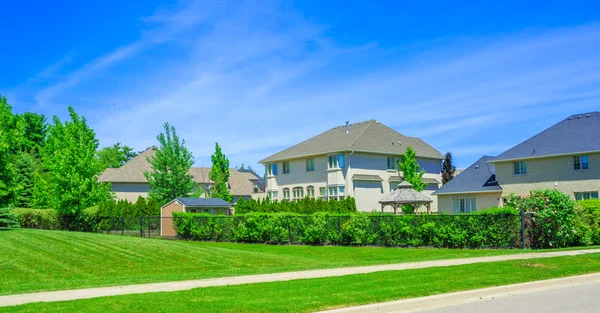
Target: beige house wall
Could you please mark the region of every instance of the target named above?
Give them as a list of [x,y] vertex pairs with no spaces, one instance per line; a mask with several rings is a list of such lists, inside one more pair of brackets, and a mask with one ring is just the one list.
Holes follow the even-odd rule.
[[573,169],[573,156],[574,155],[522,160],[526,162],[527,170],[527,174],[523,175],[514,175],[513,161],[495,163],[496,173],[496,178],[503,190],[505,196],[512,193],[518,196],[524,196],[529,194],[532,190],[549,188],[558,190],[569,195],[574,199],[574,193],[579,192],[600,191],[600,153],[594,154],[588,154],[589,164],[589,169],[585,170],[577,171]]
[[184,212],[184,208],[183,204],[178,201],[172,201],[172,202],[161,208],[161,236],[166,237],[174,237],[177,235],[173,223],[173,212]]
[[130,202],[135,203],[139,196],[146,197],[148,196],[149,184],[147,183],[112,183],[112,190],[115,194],[117,200],[124,199]]
[[[345,167],[341,169],[328,169],[328,159],[327,155],[313,157],[315,170],[306,172],[306,158],[289,160],[290,166],[290,174],[283,174],[283,161],[277,162],[278,176],[268,175],[266,182],[266,191],[278,191],[278,200],[283,200],[283,188],[289,188],[291,198],[293,198],[293,188],[302,187],[306,196],[306,187],[311,186],[315,187],[315,196],[319,198],[319,187],[345,186],[345,195],[355,197],[358,211],[380,211],[381,207],[378,201],[391,192],[389,178],[400,174],[395,170],[387,170],[387,157],[392,155],[384,155],[368,153],[345,153]],[[426,172],[423,178],[431,178],[441,181],[441,160],[417,158],[418,163]],[[383,182],[369,182],[351,181],[354,174],[376,175],[382,178]],[[431,206],[433,212],[437,211],[437,198],[430,194],[435,190],[426,190],[422,192],[434,201]],[[374,184],[379,184],[380,188],[375,188]],[[424,207],[420,211],[427,211]],[[390,207],[385,211],[392,211]],[[401,156],[393,156],[398,158]]]
[[476,197],[476,210],[478,211],[487,209],[493,206],[501,206],[502,202],[502,192],[495,192],[491,193],[476,193],[472,194],[464,193],[466,194],[446,195],[437,195],[438,211],[441,213],[454,214],[454,201],[456,197],[475,195]]

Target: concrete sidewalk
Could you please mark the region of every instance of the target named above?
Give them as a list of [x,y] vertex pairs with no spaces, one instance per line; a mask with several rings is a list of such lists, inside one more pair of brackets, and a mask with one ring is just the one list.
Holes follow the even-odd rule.
[[[580,286],[591,285],[600,283],[600,273],[539,281],[472,290],[424,297],[400,300],[331,310],[318,312],[315,313],[404,313],[428,311],[434,309],[446,308],[446,310],[454,312],[462,312],[462,308],[466,304],[471,304],[480,303],[479,306],[485,307],[484,302],[488,303],[493,300],[520,295],[539,293],[546,292],[552,290],[558,290]],[[509,310],[499,310],[503,312],[513,311],[518,312],[531,312],[532,310],[512,308]],[[541,307],[539,312],[548,312],[553,310],[547,307]],[[476,312],[490,312],[489,307]],[[559,312],[555,310],[552,312]]]
[[491,262],[540,258],[548,258],[564,256],[571,256],[596,253],[600,253],[600,249],[590,249],[586,250],[580,250],[549,252],[527,253],[497,256],[416,262],[382,265],[328,269],[253,275],[208,279],[170,282],[133,285],[57,291],[0,296],[0,307],[18,305],[35,302],[52,302],[120,295],[156,292],[166,292],[186,290],[196,288],[269,282],[288,281],[292,280],[331,277],[378,272],[383,271],[416,269],[432,267],[440,267]]

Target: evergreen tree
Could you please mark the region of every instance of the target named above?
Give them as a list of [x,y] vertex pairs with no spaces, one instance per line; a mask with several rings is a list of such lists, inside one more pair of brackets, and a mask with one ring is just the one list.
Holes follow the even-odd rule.
[[17,117],[22,121],[23,129],[22,151],[25,151],[31,154],[35,157],[39,156],[40,151],[44,144],[46,134],[48,126],[46,118],[44,115],[34,113],[30,112],[25,112]]
[[106,184],[99,184],[97,180],[102,167],[96,156],[96,151],[98,147],[98,141],[93,130],[88,126],[85,118],[77,115],[73,108],[69,107],[70,120],[63,123],[55,116],[52,124],[48,130],[47,139],[42,150],[42,166],[47,172],[45,179],[48,196],[49,206],[55,209],[61,217],[67,228],[72,229],[78,229],[82,210],[110,198],[110,186]]
[[20,152],[14,156],[12,164],[14,171],[13,170],[14,175],[12,184],[14,188],[14,197],[11,202],[12,205],[16,207],[29,208],[33,207],[34,200],[35,178],[36,171],[39,171],[39,164],[37,164],[37,159],[33,157],[30,153],[24,152]]
[[451,152],[447,152],[444,157],[441,174],[442,178],[442,183],[445,184],[451,180],[454,176],[456,169],[454,165],[453,164],[453,158]]
[[0,227],[14,228],[18,228],[20,226],[17,217],[10,207],[0,207]]
[[217,142],[215,148],[215,153],[211,156],[212,166],[210,174],[210,179],[214,182],[214,186],[212,187],[211,198],[220,198],[230,203],[233,199],[228,187],[228,180],[230,175],[229,166],[229,161],[225,155],[222,152],[221,148]]
[[175,128],[167,123],[164,123],[165,133],[161,133],[157,136],[160,146],[156,151],[155,157],[146,159],[151,164],[152,172],[145,172],[144,174],[149,183],[150,187],[149,193],[151,198],[155,198],[159,203],[163,204],[175,198],[189,195],[193,191],[196,184],[188,173],[193,163],[193,155],[185,146],[185,140],[181,139],[177,136]]
[[0,96],[0,206],[6,205],[11,202],[14,192],[11,180],[14,174],[13,170],[14,170],[10,163],[11,156],[14,151],[14,144],[13,143],[16,137],[15,130],[16,119],[12,112],[12,106],[7,101],[5,97]]

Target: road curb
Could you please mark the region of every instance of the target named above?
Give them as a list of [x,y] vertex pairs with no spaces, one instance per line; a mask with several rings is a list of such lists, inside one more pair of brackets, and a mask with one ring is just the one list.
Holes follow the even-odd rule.
[[465,304],[505,297],[571,287],[600,282],[600,273],[591,274],[552,279],[547,280],[516,284],[480,289],[451,293],[415,298],[372,304],[338,309],[316,312],[318,313],[406,313],[434,309],[443,308],[456,305]]

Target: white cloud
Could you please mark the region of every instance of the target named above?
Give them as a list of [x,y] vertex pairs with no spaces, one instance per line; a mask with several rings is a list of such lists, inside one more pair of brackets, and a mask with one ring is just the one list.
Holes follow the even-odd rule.
[[[139,40],[92,60],[57,83],[39,91],[36,98],[40,104],[59,103],[78,98],[90,105],[81,108],[94,127],[103,146],[118,141],[141,150],[152,144],[164,121],[169,121],[187,141],[199,164],[208,164],[215,142],[219,142],[235,164],[253,164],[262,158],[344,122],[376,119],[408,135],[421,137],[441,151],[453,151],[462,167],[466,166],[483,154],[491,154],[524,140],[523,134],[533,134],[573,111],[588,111],[596,107],[600,83],[600,26],[596,24],[546,31],[532,31],[493,37],[469,38],[468,42],[441,40],[423,44],[425,51],[398,50],[397,61],[378,62],[379,55],[395,53],[370,42],[342,47],[326,34],[327,25],[317,25],[303,18],[301,13],[272,3],[256,6],[250,3],[239,5],[218,5],[206,8],[194,2],[170,11],[163,11],[142,20],[149,25]],[[361,60],[361,66],[354,67],[354,60]],[[106,89],[92,88],[105,83]]]

